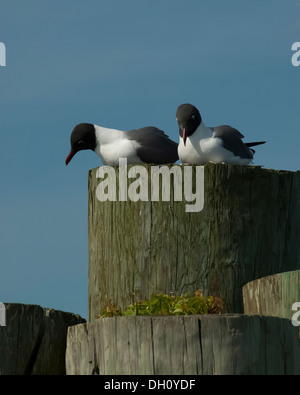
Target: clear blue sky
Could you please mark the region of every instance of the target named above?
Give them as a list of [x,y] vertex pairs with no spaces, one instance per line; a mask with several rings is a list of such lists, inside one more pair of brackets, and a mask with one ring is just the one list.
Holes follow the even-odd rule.
[[0,41],[7,45],[6,67],[0,67],[1,200],[0,241],[0,301],[27,303],[73,312],[87,318],[88,293],[87,182],[88,170],[102,164],[91,150],[79,153],[66,168],[64,161],[69,151],[69,134],[78,122],[87,122],[124,130],[152,125],[161,128],[174,140],[178,140],[178,129],[175,118],[177,106],[188,101],[198,107],[207,126],[229,124],[239,129],[246,137],[245,141],[267,140],[267,144],[256,149],[255,164],[271,168],[295,171],[300,169],[299,149],[300,67],[294,67],[291,62],[293,42],[300,41],[300,0],[256,0],[109,0],[64,0],[0,0]]

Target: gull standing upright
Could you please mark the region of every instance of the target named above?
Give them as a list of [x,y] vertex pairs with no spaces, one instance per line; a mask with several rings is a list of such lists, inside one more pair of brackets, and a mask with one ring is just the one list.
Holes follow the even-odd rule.
[[265,143],[265,141],[248,143],[244,143],[241,139],[245,137],[237,130],[227,125],[223,125],[215,127],[206,127],[203,121],[199,111],[196,107],[190,104],[182,104],[177,108],[176,117],[179,127],[180,140],[178,148],[178,153],[180,161],[184,164],[196,164],[203,165],[209,162],[220,163],[225,163],[241,165],[247,165],[252,163],[254,151],[251,147]]
[[65,161],[66,166],[78,151],[90,149],[98,155],[104,165],[119,166],[119,158],[126,158],[128,164],[162,164],[173,163],[178,160],[178,144],[170,139],[163,131],[155,127],[145,127],[137,130],[123,131],[111,129],[88,123],[82,123],[75,126],[71,134],[70,143],[71,141],[71,150]]

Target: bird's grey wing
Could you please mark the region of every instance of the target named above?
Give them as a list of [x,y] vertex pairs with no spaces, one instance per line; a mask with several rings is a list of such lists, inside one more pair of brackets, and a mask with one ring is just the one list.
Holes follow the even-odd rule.
[[161,130],[155,127],[146,127],[139,129],[135,130],[131,130],[127,132],[128,139],[135,140],[142,146],[137,149],[137,153],[140,158],[142,162],[152,164],[159,164],[174,163],[179,159],[177,149],[179,144],[172,140]]
[[222,125],[213,128],[213,136],[221,139],[224,148],[232,152],[236,156],[243,158],[251,159],[253,158],[253,154],[249,147],[243,143],[242,138],[244,138],[243,134],[238,131],[238,130],[227,125]]

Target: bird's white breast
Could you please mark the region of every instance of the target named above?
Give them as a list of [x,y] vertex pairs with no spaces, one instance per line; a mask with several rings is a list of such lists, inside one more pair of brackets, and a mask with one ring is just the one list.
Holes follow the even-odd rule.
[[189,138],[186,140],[186,144],[184,147],[183,138],[180,137],[180,139],[178,147],[178,154],[179,158],[182,163],[195,164],[203,165],[208,162],[207,161],[199,143],[198,141],[198,144],[193,144]]
[[212,134],[212,130],[208,128],[202,123],[194,133],[186,139],[186,144],[184,147],[183,139],[181,136],[180,139],[178,149],[178,154],[179,158],[182,163],[196,164],[203,165],[209,161],[209,153],[213,147],[214,143],[211,138]]
[[95,127],[96,138],[97,144],[96,143],[95,153],[99,156],[104,165],[119,166],[119,158],[127,158],[127,163],[142,163],[142,162],[137,155],[137,149],[141,146],[138,142],[134,140],[128,140],[126,137],[126,132],[114,129],[109,129],[94,125]]
[[235,155],[223,147],[222,140],[219,138],[214,138],[213,133],[211,128],[207,128],[202,122],[197,130],[190,136],[186,139],[186,146],[184,146],[183,140],[180,136],[180,140],[178,148],[178,152],[179,158],[182,163],[195,164],[203,165],[209,162],[220,163],[228,163],[242,165],[246,165],[251,163],[251,159],[241,158]]

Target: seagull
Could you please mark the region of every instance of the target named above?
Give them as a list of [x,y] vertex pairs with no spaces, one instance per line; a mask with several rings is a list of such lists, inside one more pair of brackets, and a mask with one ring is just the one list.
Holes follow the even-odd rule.
[[186,164],[196,164],[203,165],[209,162],[220,163],[225,163],[241,165],[247,165],[251,163],[255,152],[251,147],[265,143],[265,141],[246,143],[242,141],[244,137],[242,133],[228,125],[223,125],[215,127],[206,127],[203,121],[199,111],[196,107],[190,104],[183,104],[178,107],[176,114],[176,118],[179,126],[180,141],[178,147],[178,153],[181,163]]
[[155,127],[145,127],[137,130],[123,131],[111,129],[88,123],[79,123],[72,131],[70,140],[71,144],[71,150],[65,161],[66,166],[78,151],[90,149],[98,155],[104,165],[119,166],[119,158],[126,158],[128,164],[160,164],[173,163],[178,160],[178,144],[170,139],[163,131]]

